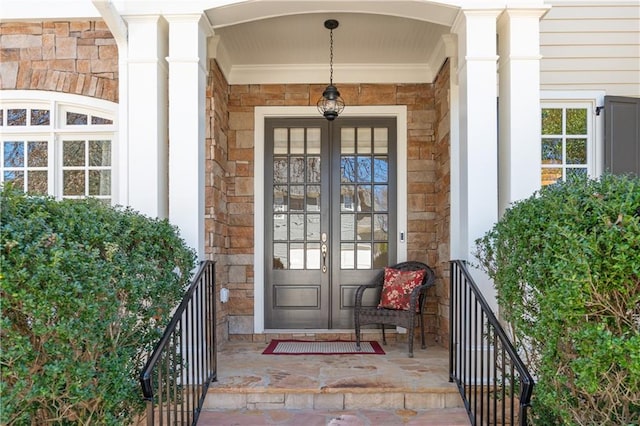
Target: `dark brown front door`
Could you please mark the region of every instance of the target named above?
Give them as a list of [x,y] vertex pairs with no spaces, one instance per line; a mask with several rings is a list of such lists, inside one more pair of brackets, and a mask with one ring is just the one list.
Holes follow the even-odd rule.
[[355,288],[360,284],[369,282],[382,267],[394,261],[396,256],[395,165],[396,119],[380,118],[342,118],[330,123],[323,118],[266,119],[265,126],[265,216],[266,220],[265,251],[266,260],[265,283],[265,327],[272,329],[316,329],[349,328],[353,326],[352,311]]

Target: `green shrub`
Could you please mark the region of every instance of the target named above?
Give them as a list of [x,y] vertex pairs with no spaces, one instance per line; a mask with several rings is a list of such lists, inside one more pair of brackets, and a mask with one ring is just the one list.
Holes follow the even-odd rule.
[[533,414],[537,424],[623,425],[640,424],[640,179],[607,175],[598,180],[579,179],[543,188],[540,192],[510,208],[490,232],[477,241],[481,266],[494,281],[502,317],[511,325],[516,341],[537,378],[533,401]]
[[194,254],[177,235],[176,230],[165,221],[148,219],[130,210],[111,208],[96,200],[67,200],[60,202],[44,197],[33,197],[5,188],[1,194],[0,246],[1,316],[1,348],[0,359],[2,371],[0,419],[1,424],[127,424],[144,408],[138,377],[146,357],[160,337],[173,309],[179,302],[187,284],[195,261]]

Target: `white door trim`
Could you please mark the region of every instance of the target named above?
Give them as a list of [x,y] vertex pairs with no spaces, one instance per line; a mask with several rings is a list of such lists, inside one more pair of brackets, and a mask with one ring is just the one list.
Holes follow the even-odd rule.
[[[276,117],[315,117],[319,115],[316,107],[280,106],[272,107],[256,107],[254,114],[254,333],[260,334],[265,332],[264,325],[264,273],[265,263],[264,252],[265,212],[264,181],[264,126],[265,118]],[[397,240],[397,261],[406,260],[407,252],[406,237],[403,242],[399,239],[401,233],[406,236],[407,231],[407,106],[393,106],[357,106],[347,107],[341,116],[350,117],[395,117],[397,121],[397,227],[398,231]]]

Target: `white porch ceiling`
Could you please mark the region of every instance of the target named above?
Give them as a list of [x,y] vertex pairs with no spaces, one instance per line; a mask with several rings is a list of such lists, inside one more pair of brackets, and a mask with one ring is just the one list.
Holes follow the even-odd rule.
[[[269,83],[327,83],[329,79],[329,30],[323,27],[325,19],[336,19],[341,24],[334,31],[334,83],[344,83],[432,82],[444,59],[442,35],[448,34],[458,10],[452,7],[425,3],[399,1],[367,2],[376,7],[363,11],[344,10],[344,6],[354,2],[323,2],[325,11],[309,7],[318,2],[249,2],[238,5],[208,10],[207,14],[215,34],[209,53],[217,59],[230,84]],[[416,5],[420,6],[421,20],[411,17]],[[272,5],[270,12],[261,9],[266,5]],[[325,10],[334,6],[338,11]]]

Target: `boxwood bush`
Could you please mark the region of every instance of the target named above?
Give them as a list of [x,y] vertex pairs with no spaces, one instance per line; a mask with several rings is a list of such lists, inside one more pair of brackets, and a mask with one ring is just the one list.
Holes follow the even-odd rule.
[[481,266],[494,281],[501,315],[511,325],[517,342],[538,381],[533,398],[533,414],[537,425],[640,425],[640,178],[607,175],[598,180],[579,179],[546,187],[530,198],[515,204],[485,236],[477,241]]
[[0,424],[128,424],[144,408],[138,377],[146,357],[160,337],[170,318],[171,311],[180,301],[194,266],[195,256],[166,221],[149,219],[131,210],[113,208],[93,199],[56,201],[50,198],[26,196],[9,188],[1,191],[0,245],[1,349]]

